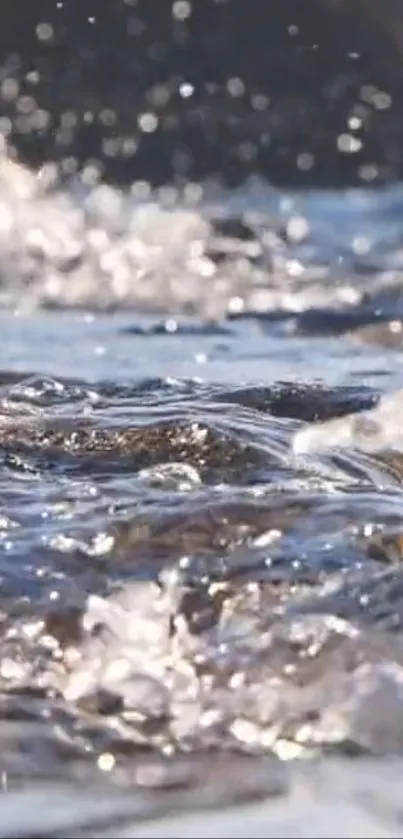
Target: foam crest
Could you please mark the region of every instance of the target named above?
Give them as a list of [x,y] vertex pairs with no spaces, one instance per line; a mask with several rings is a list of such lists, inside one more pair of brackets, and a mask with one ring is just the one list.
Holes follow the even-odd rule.
[[354,448],[367,453],[373,453],[391,450],[403,452],[403,430],[401,420],[403,405],[403,390],[396,393],[383,397],[375,408],[357,413],[353,413],[341,418],[331,420],[321,423],[311,424],[298,431],[293,438],[293,449],[295,454],[299,455],[335,449]]

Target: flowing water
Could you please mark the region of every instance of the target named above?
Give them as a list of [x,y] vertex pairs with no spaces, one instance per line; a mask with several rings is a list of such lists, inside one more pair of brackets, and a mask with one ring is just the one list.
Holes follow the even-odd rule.
[[[3,836],[80,835],[127,835],[122,822],[197,808],[206,809],[275,796],[261,827],[258,809],[243,831],[235,808],[208,821],[139,828],[142,836],[269,835],[399,835],[399,780],[403,750],[403,492],[403,187],[376,191],[280,193],[255,180],[228,194],[210,185],[188,184],[182,193],[166,188],[153,194],[142,181],[125,191],[96,183],[95,172],[60,188],[49,165],[34,175],[4,155],[0,162],[1,361],[0,366],[0,779],[12,802],[2,815]],[[96,790],[74,815],[68,790],[78,804],[83,786]],[[47,815],[42,823],[41,784],[47,783]],[[366,804],[359,817],[347,798],[354,795]],[[285,795],[289,766],[294,784],[291,799]],[[387,826],[375,828],[368,803]],[[24,808],[11,794],[29,790]]]

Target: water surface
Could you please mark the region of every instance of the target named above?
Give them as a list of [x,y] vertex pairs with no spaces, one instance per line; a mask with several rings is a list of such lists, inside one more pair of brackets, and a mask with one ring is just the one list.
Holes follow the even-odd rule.
[[400,416],[403,379],[402,189],[397,187],[378,192],[280,194],[255,181],[230,194],[192,184],[182,194],[166,189],[152,195],[139,183],[130,191],[74,183],[60,191],[46,168],[36,177],[4,158],[1,163],[0,252],[1,345],[0,376],[0,704],[1,776],[4,789],[20,790],[38,782],[85,784],[141,792],[142,812],[186,807],[185,791],[207,807],[276,792],[278,761],[320,758],[347,761],[403,753],[403,508]]

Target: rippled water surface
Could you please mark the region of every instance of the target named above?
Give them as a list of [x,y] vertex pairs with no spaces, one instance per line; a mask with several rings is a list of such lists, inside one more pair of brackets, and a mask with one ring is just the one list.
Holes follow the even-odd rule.
[[180,195],[168,189],[151,196],[143,183],[124,193],[102,185],[58,187],[46,166],[36,178],[4,157],[0,166],[1,371],[0,376],[0,776],[5,789],[30,785],[34,779],[159,789],[174,788],[196,789],[199,802],[233,803],[242,795],[262,794],[262,760],[403,754],[403,428],[403,193],[400,187],[378,192],[279,194],[255,181],[230,195],[192,184]]

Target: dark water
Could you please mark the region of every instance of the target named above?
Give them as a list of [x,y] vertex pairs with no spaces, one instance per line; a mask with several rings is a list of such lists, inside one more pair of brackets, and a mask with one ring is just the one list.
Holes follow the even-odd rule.
[[[106,186],[55,188],[46,169],[37,177],[3,157],[1,164],[0,262],[1,266],[0,481],[0,777],[4,790],[32,790],[40,783],[72,786],[78,813],[55,790],[42,825],[40,798],[27,803],[29,833],[17,803],[3,820],[8,835],[98,835],[115,835],[123,820],[234,804],[275,795],[274,807],[237,830],[263,835],[303,835],[303,823],[330,824],[338,811],[344,835],[399,835],[398,794],[392,791],[400,776],[403,747],[403,494],[403,436],[401,422],[403,373],[402,188],[380,192],[278,193],[255,180],[230,194],[189,184],[182,194],[166,188],[153,195],[140,182],[130,192]],[[146,835],[210,835],[235,828],[238,817],[232,809],[225,824],[162,825]],[[348,796],[371,799],[373,812],[349,810]],[[300,765],[301,758],[323,758],[324,782],[310,763]],[[296,761],[289,798],[285,762]],[[381,812],[389,825],[369,834]],[[289,800],[300,817],[290,824]],[[102,792],[105,810],[93,809]],[[313,803],[321,801],[322,823]]]
[[241,184],[248,175],[257,173],[276,185],[345,187],[391,183],[403,176],[403,31],[400,0],[330,0],[273,0],[251,7],[242,0],[111,0],[103,5],[94,0],[3,0],[0,10],[0,130],[24,161],[40,167],[44,161],[57,161],[64,177],[92,163],[111,182],[127,184],[139,179],[155,185],[216,177],[228,185]]

